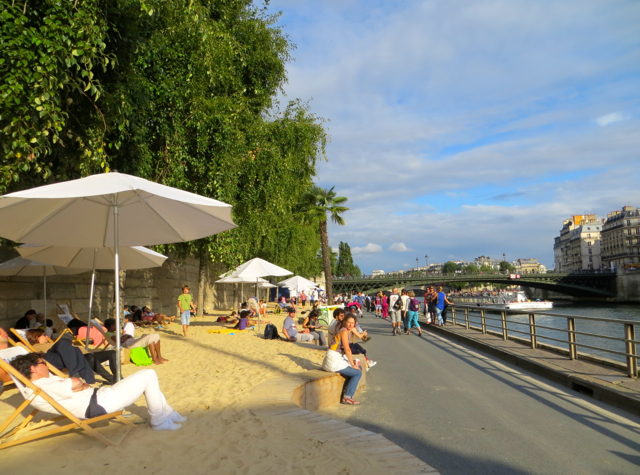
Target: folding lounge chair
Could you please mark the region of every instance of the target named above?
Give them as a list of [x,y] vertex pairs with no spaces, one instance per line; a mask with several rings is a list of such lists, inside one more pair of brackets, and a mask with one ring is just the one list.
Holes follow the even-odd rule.
[[[133,423],[125,419],[120,411],[89,419],[79,419],[52,398],[40,388],[35,385],[11,366],[9,362],[19,355],[27,354],[27,349],[21,346],[16,346],[11,348],[0,350],[0,368],[9,373],[25,400],[13,413],[7,420],[0,425],[0,449],[6,448],[71,430],[80,429],[101,441],[108,446],[118,446],[124,439],[135,427]],[[115,419],[129,427],[117,444],[108,439],[90,425],[110,419]],[[35,409],[18,425],[7,431],[6,430],[28,405],[36,398],[40,398],[50,405],[55,412],[47,412]],[[18,438],[19,432],[24,431],[31,432],[69,418],[70,423]],[[44,412],[53,416],[51,419],[34,424],[29,424],[38,412]],[[29,397],[26,388],[32,389],[33,394]]]

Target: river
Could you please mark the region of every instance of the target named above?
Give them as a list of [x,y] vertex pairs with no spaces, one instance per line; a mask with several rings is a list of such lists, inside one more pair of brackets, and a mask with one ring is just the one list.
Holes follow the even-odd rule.
[[[637,322],[636,327],[636,341],[640,340],[640,304],[579,303],[566,303],[559,301],[554,303],[554,309],[547,313],[566,315],[624,320]],[[611,340],[583,335],[577,335],[578,352],[587,353],[621,362],[626,362],[625,356],[595,349],[580,347],[580,343],[623,353],[625,352],[624,342]],[[624,338],[624,326],[620,324],[611,322],[602,322],[576,319],[576,331],[613,337]],[[538,328],[537,333],[539,341],[568,349],[568,344],[544,338],[545,336],[565,340],[567,339],[567,332]],[[561,317],[536,314],[536,324],[561,330],[567,330],[567,320]],[[511,330],[529,332],[528,315],[521,315],[509,314],[507,328]],[[480,326],[480,318],[476,315],[470,317],[473,326]],[[464,320],[464,313],[460,311],[455,319],[459,322]],[[487,320],[487,325],[501,326],[499,321],[491,321]],[[513,331],[512,335],[528,339],[529,335],[520,334]],[[501,319],[499,314],[491,314],[487,311],[486,316]],[[500,331],[499,328],[489,328],[495,331]],[[449,322],[451,318],[449,313]]]

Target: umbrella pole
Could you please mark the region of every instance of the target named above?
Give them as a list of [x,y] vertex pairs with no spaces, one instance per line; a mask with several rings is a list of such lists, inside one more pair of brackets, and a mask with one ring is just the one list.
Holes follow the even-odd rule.
[[45,323],[45,327],[46,329],[47,309],[47,297],[46,292],[47,288],[46,283],[46,266],[43,266],[44,286],[44,307]]
[[94,290],[95,280],[96,264],[97,248],[95,248],[94,251],[93,265],[91,283],[90,289],[89,306],[88,324],[86,340],[85,345],[86,349],[89,349],[90,332],[91,326],[92,311]]
[[259,332],[261,328],[260,309],[259,299],[258,284],[258,277],[256,277],[256,284],[255,289],[256,293],[256,297],[258,300],[258,324],[258,330]]
[[121,325],[119,285],[119,239],[118,216],[118,207],[115,203],[113,207],[114,219],[114,244],[115,264],[114,268],[115,282],[115,302],[116,324],[116,368],[115,381],[118,382],[121,380]]

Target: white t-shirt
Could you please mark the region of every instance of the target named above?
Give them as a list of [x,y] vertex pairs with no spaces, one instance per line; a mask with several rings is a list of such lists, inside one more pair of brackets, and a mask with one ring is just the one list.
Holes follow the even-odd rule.
[[402,294],[401,299],[403,303],[403,309],[401,310],[405,311],[408,310],[408,306],[410,298],[408,295],[403,295]]
[[[85,418],[86,410],[88,406],[93,392],[93,388],[89,388],[78,392],[73,392],[71,378],[61,378],[57,376],[50,375],[49,378],[43,378],[33,381],[33,384],[44,390],[52,398],[66,409],[77,417],[83,419]],[[40,396],[30,403],[36,408],[42,411],[52,414],[59,414],[59,412]],[[29,388],[25,386],[25,395],[30,398],[34,392]]]
[[398,294],[394,294],[392,293],[389,298],[389,310],[397,311],[394,309],[394,305],[396,302],[400,297]]
[[130,335],[131,337],[135,337],[135,327],[133,323],[131,322],[126,322],[123,328],[124,333]]

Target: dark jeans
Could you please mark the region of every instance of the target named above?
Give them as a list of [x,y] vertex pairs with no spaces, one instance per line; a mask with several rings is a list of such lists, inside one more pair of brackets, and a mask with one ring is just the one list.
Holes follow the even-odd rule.
[[[98,351],[84,354],[84,355],[94,372],[98,374],[109,382],[114,382],[114,376],[116,373],[116,354],[115,350],[107,350],[103,351]],[[102,363],[106,361],[108,361],[111,372],[110,375],[102,365]]]
[[366,351],[360,344],[356,343],[351,343],[349,344],[352,354],[361,354],[365,356],[366,358]]
[[408,330],[408,326],[407,311],[405,310],[404,309],[401,313],[401,317],[403,325],[404,331],[406,331]]

